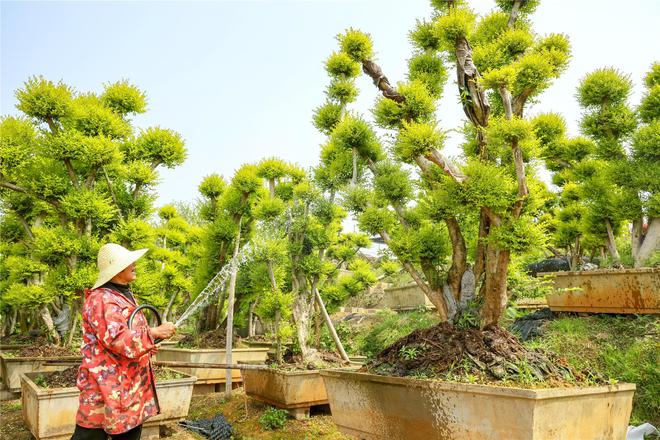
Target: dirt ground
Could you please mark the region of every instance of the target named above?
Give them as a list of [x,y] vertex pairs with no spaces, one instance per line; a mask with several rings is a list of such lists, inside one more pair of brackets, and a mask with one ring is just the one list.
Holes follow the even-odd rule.
[[[267,406],[246,397],[242,388],[235,390],[232,399],[228,401],[224,401],[224,393],[216,393],[193,397],[191,404],[188,420],[194,420],[213,417],[221,412],[232,426],[234,430],[236,440],[349,440],[349,438],[339,432],[330,415],[312,412],[312,417],[301,422],[290,418],[282,429],[272,431],[262,428],[258,421]],[[20,400],[0,402],[0,440],[30,440],[32,437],[22,419]],[[168,440],[201,440],[205,438],[200,435],[192,433],[177,425],[171,425],[161,430],[161,438]]]

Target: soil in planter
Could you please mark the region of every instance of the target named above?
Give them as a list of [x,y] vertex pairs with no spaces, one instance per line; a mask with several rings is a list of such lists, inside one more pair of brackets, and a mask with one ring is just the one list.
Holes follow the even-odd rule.
[[78,366],[73,366],[64,370],[55,372],[47,375],[39,375],[34,378],[34,383],[40,387],[45,388],[60,388],[75,387],[78,374]]
[[[215,330],[209,331],[198,334],[187,335],[178,342],[176,346],[183,348],[211,348],[222,349],[226,348],[226,329],[217,329]],[[233,347],[238,348],[242,347],[241,338],[238,336],[234,335],[233,343]]]
[[166,367],[158,366],[154,366],[154,373],[156,382],[168,380],[179,379],[186,377],[186,375],[174,370],[170,369]]
[[339,368],[347,366],[347,363],[335,352],[324,350],[318,351],[319,361],[316,363],[304,363],[301,354],[294,354],[290,349],[286,349],[283,355],[284,364],[277,364],[274,358],[274,354],[269,354],[269,360],[267,363],[280,370],[292,371],[295,370],[316,370],[326,368]]
[[600,375],[571,368],[565,360],[537,349],[526,348],[509,332],[499,327],[489,326],[482,330],[475,328],[461,328],[444,322],[430,328],[417,330],[385,349],[359,371],[391,376],[401,376],[439,379],[472,383],[496,383],[500,385],[511,383],[528,387],[571,386],[578,384],[601,384],[606,382]]
[[19,357],[47,357],[70,356],[80,355],[80,349],[71,347],[60,347],[46,343],[39,345],[36,344],[29,347],[25,347],[19,350],[14,351],[14,354]]

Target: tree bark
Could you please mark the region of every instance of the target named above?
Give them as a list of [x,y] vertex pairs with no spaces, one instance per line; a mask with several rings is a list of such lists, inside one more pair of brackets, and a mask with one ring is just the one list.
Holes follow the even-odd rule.
[[248,337],[253,337],[255,332],[254,331],[254,321],[253,323],[254,310],[256,305],[256,301],[251,303],[250,303],[249,307],[248,316]]
[[613,260],[613,265],[618,265],[620,262],[620,256],[617,249],[613,230],[612,225],[609,219],[605,219],[605,223],[607,234],[606,245],[611,256]]
[[507,272],[510,256],[509,251],[496,249],[490,244],[487,250],[485,279],[484,284],[484,304],[481,311],[481,328],[490,325],[497,325],[508,300],[507,293]]
[[387,78],[383,73],[381,68],[377,64],[370,60],[364,60],[362,64],[364,73],[371,77],[375,86],[382,92],[383,96],[398,103],[402,103],[405,99],[402,95],[398,93],[394,87],[392,87]]
[[175,301],[178,296],[180,290],[176,290],[172,295],[165,310],[163,314],[162,319],[165,323],[167,321],[172,308]]
[[43,305],[39,311],[39,313],[47,328],[49,332],[55,341],[55,345],[61,345],[61,339],[59,334],[55,328],[52,317],[47,305]]
[[466,269],[467,259],[467,251],[465,241],[460,229],[460,226],[456,218],[450,217],[445,220],[449,233],[452,245],[452,263],[447,276],[447,283],[455,300],[460,300],[461,296],[460,285],[461,287],[461,280]]
[[660,251],[660,217],[655,217],[650,219],[647,231],[643,238],[643,240],[634,263],[635,267],[642,267],[648,258],[650,258],[653,253]]

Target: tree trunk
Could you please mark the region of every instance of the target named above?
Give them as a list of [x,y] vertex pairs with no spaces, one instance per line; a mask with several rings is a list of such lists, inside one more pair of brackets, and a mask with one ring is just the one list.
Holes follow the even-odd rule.
[[358,171],[358,152],[357,148],[353,148],[352,163],[353,168],[352,173],[352,185],[357,185]]
[[328,313],[318,290],[315,286],[313,289],[316,302],[325,321],[327,327],[332,337],[338,351],[343,360],[347,362],[351,362],[336,331]]
[[576,236],[574,247],[571,249],[570,268],[570,269],[574,271],[577,270],[580,262],[581,250],[580,240],[580,236]]
[[613,265],[618,265],[620,261],[620,257],[616,246],[615,237],[613,231],[612,225],[609,219],[605,219],[605,224],[607,232],[607,236],[606,245],[611,256],[613,260]]
[[254,331],[254,321],[253,323],[254,310],[256,305],[256,301],[251,303],[250,303],[249,307],[248,318],[248,337],[253,337],[255,332]]
[[309,292],[301,288],[302,291],[298,292],[294,301],[293,308],[293,316],[295,320],[297,337],[300,347],[303,360],[306,363],[313,358],[315,352],[308,345],[310,315],[309,302],[307,298],[310,294]]
[[484,284],[484,304],[481,313],[481,326],[482,328],[488,325],[498,325],[499,320],[507,304],[507,272],[510,256],[509,251],[503,250],[497,250],[490,244],[487,250],[485,279]]
[[162,318],[163,322],[169,321],[168,320],[168,318],[174,303],[178,295],[179,291],[180,290],[176,290],[172,295],[164,312]]
[[[276,348],[276,359],[279,364],[283,363],[283,356],[281,338],[280,333],[280,329],[281,313],[279,307],[279,301],[278,303],[278,307],[275,313],[275,326]],[[274,272],[272,261],[268,260],[267,263],[267,268],[270,281],[273,289],[275,293],[279,295],[277,283]]]
[[642,267],[647,260],[651,257],[654,252],[660,251],[660,217],[655,217],[650,219],[647,231],[643,236],[643,240],[634,262],[635,267]]
[[55,341],[55,345],[61,345],[61,339],[59,334],[54,326],[52,317],[47,305],[43,305],[39,311],[39,313],[47,328],[49,332]]
[[73,314],[71,327],[69,331],[68,338],[66,344],[67,347],[71,347],[73,343],[73,340],[75,336],[77,328],[78,314],[78,312],[75,307],[72,307],[72,314]]
[[447,276],[447,283],[451,290],[453,296],[456,301],[460,300],[460,293],[461,280],[466,269],[467,257],[467,251],[465,241],[460,229],[460,225],[456,219],[452,217],[445,219],[451,240],[452,246],[452,263]]
[[[226,332],[226,364],[232,364],[233,327],[233,317],[235,297],[235,291],[238,269],[238,265],[237,258],[239,250],[241,231],[242,217],[240,217],[238,223],[237,234],[235,240],[235,244],[233,256],[231,262],[232,266],[228,291],[228,306]],[[231,398],[232,386],[232,370],[226,369],[226,387],[225,394],[226,398]]]
[[485,239],[489,232],[489,219],[483,207],[480,207],[480,214],[478,238],[474,268],[474,274],[477,285],[480,281],[485,268],[486,250],[486,244]]
[[321,350],[321,317],[320,313],[321,313],[319,309],[318,304],[316,304],[314,316],[315,326],[315,347],[317,350]]

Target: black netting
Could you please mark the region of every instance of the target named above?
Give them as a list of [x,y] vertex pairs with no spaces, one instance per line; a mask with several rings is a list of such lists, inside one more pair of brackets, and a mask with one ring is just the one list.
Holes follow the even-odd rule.
[[204,419],[193,421],[185,420],[179,423],[187,429],[200,434],[212,440],[230,440],[232,435],[232,429],[230,425],[222,414],[219,414],[211,419]]

